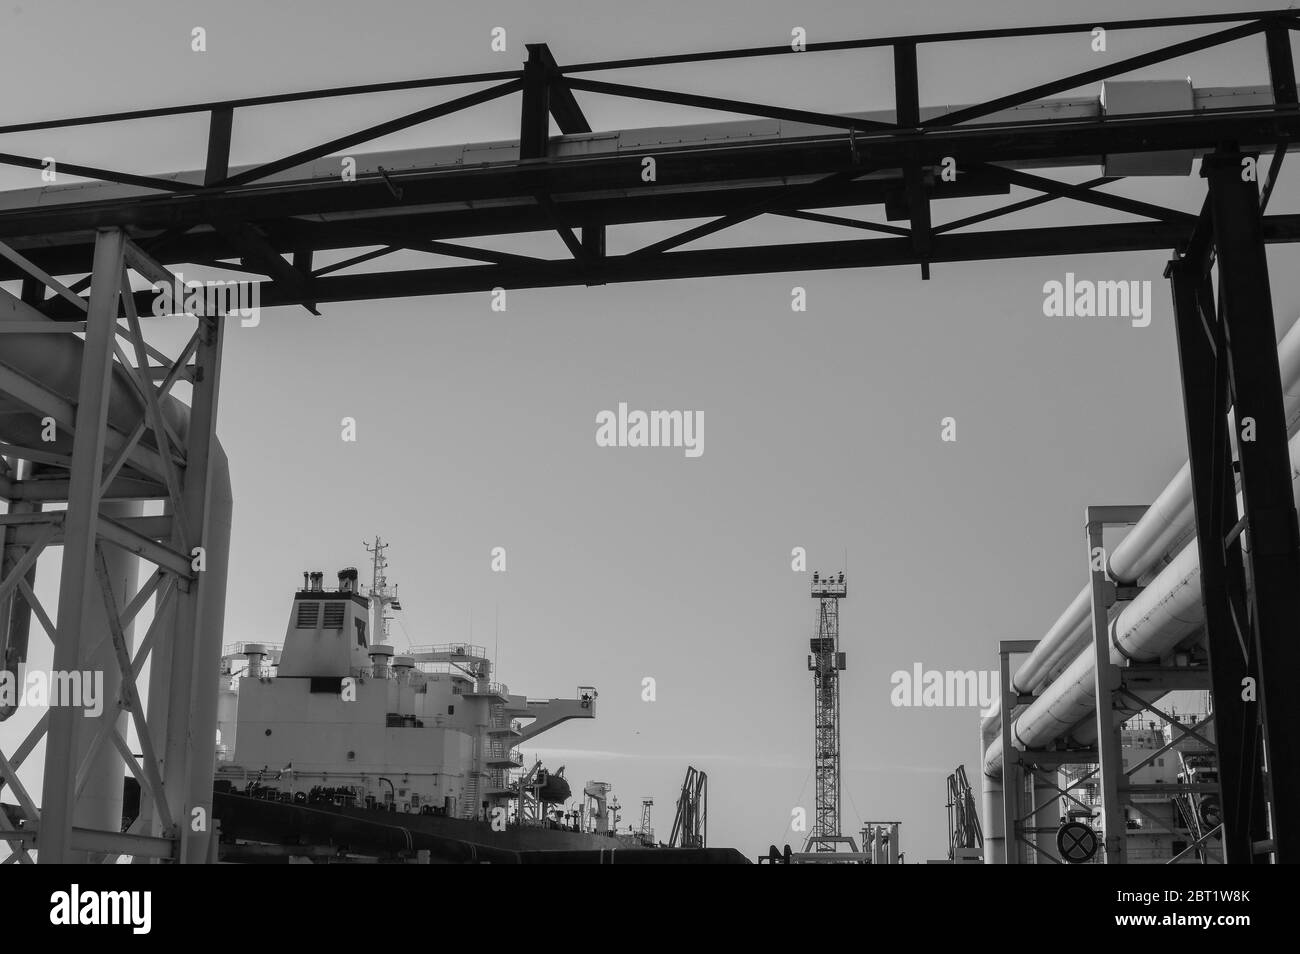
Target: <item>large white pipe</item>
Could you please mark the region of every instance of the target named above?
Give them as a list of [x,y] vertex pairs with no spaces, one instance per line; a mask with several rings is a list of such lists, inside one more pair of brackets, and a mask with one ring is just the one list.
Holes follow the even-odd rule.
[[[981,781],[981,801],[983,842],[983,859],[985,864],[1005,864],[1005,853],[1003,805],[1003,782],[1001,772],[991,775],[983,769],[980,773]],[[981,727],[981,751],[982,755],[986,752],[990,741],[989,733]]]
[[[1189,464],[1185,463],[1160,493],[1141,519],[1113,549],[1107,564],[1110,577],[1123,584],[1133,584],[1172,560],[1178,552],[1184,552],[1195,531]],[[1063,672],[1089,643],[1091,636],[1091,590],[1086,584],[1012,676],[1012,684],[1018,692],[1032,693]],[[1279,361],[1288,434],[1294,436],[1300,429],[1300,320],[1296,320],[1279,343]],[[992,732],[1000,723],[1000,704],[996,699],[982,726]]]
[[[1128,658],[1149,662],[1162,657],[1205,625],[1198,548],[1190,542],[1110,624],[1112,661],[1120,665]],[[1086,745],[1096,738],[1095,720],[1091,717],[1095,708],[1094,659],[1090,646],[1078,654],[1059,677],[1050,683],[1016,719],[1013,730],[1017,740],[1027,747],[1039,747],[1054,739],[1066,738]],[[1300,508],[1300,434],[1289,441],[1293,499]],[[985,753],[984,772],[998,774],[1002,759],[1001,737],[990,739]],[[1122,710],[1116,714],[1117,721],[1128,717]],[[1249,548],[1248,535],[1243,538],[1243,547]],[[1238,513],[1242,505],[1238,495]]]

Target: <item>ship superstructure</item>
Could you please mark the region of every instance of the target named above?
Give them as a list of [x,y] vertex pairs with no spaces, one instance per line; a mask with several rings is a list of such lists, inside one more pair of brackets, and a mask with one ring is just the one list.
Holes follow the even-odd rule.
[[[305,572],[303,586],[294,594],[283,643],[246,642],[227,647],[223,654],[217,780],[235,791],[272,788],[276,800],[317,801],[323,792],[337,804],[492,822],[496,808],[512,823],[548,823],[545,793],[557,790],[539,765],[524,774],[520,745],[565,721],[594,718],[597,691],[581,686],[574,698],[530,699],[493,680],[493,664],[483,647],[465,642],[413,647],[400,655],[371,621],[383,627],[387,607],[399,608],[386,584],[368,595],[359,592],[355,567],[338,572],[337,589],[325,589],[322,572]],[[382,548],[376,555],[376,580],[382,575]]]

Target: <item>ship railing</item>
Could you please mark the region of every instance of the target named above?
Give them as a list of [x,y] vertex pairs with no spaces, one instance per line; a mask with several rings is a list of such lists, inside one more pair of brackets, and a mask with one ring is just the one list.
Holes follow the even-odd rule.
[[487,659],[485,647],[479,645],[467,643],[449,643],[417,646],[411,647],[408,654],[415,656],[423,654],[435,654],[461,656]]
[[246,641],[241,641],[223,646],[222,653],[223,656],[234,656],[243,655],[248,645],[259,645],[264,647],[271,653],[280,653],[283,649],[283,643],[275,643],[257,640],[250,640]]
[[464,670],[448,662],[430,662],[417,660],[415,666],[418,671],[431,675],[444,675],[449,674],[464,675]]

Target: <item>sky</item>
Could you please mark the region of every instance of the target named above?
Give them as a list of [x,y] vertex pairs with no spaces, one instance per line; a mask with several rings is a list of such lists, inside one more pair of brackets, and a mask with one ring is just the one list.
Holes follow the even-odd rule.
[[[609,780],[633,823],[643,797],[654,798],[654,825],[665,838],[688,764],[709,773],[709,843],[755,854],[804,837],[789,830],[793,808],[812,810],[813,685],[804,660],[817,618],[808,574],[791,570],[792,549],[806,548],[809,570],[848,571],[848,596],[841,607],[843,830],[855,834],[862,821],[899,821],[908,861],[946,855],[945,777],[962,763],[978,785],[977,710],[894,707],[890,674],[903,669],[994,670],[997,640],[1040,638],[1084,582],[1084,506],[1150,502],[1186,457],[1169,296],[1161,278],[1168,251],[937,265],[927,283],[916,268],[854,269],[510,292],[502,313],[482,294],[324,305],[320,320],[299,309],[267,309],[258,327],[229,329],[218,433],[230,459],[236,507],[225,642],[283,639],[291,595],[305,569],[369,568],[361,541],[383,536],[403,605],[396,646],[465,640],[498,649],[498,677],[529,697],[571,696],[579,685],[598,687],[597,718],[555,728],[530,749],[575,782]],[[812,40],[1252,9],[1256,4],[1223,2],[963,3],[597,2],[437,4],[398,2],[53,3],[0,8],[0,69],[23,93],[8,100],[5,122],[519,66],[525,42],[547,41],[560,63],[787,42],[795,25]],[[893,74],[883,53],[846,53],[640,71],[601,77],[831,112],[891,108]],[[1112,35],[1105,55],[1079,37],[927,48],[920,57],[922,105],[975,102],[1154,47],[1150,34]],[[0,149],[146,173],[201,166],[204,124],[184,118],[4,137]],[[235,124],[234,163],[269,159],[458,93],[433,91],[254,110]],[[596,446],[594,416],[623,402],[634,408],[697,410],[706,422],[704,452]],[[1043,284],[1077,278],[1151,281],[1152,323],[1044,317]],[[375,148],[516,138],[517,97],[376,143]],[[1141,73],[1223,86],[1264,84],[1263,43],[1255,40]],[[596,130],[710,120],[717,114],[578,94]],[[767,217],[699,242],[697,247],[832,238],[825,227]],[[1204,184],[1195,176],[1121,183],[1111,191],[1194,211]],[[1300,309],[1300,288],[1287,246],[1269,249],[1279,335]],[[997,223],[1008,227],[1122,221],[1125,215],[1056,202]],[[694,223],[611,229],[610,251],[630,250]],[[538,236],[484,245],[560,257],[558,238]],[[57,554],[40,562],[37,595],[56,606]],[[34,719],[27,711],[0,725],[0,747],[8,751]],[[936,222],[962,217],[1005,198],[938,205]],[[0,189],[39,186],[36,171],[7,169]],[[1296,198],[1285,174],[1269,211],[1293,212]],[[492,27],[507,28],[507,53],[488,49]],[[48,664],[49,646],[34,633],[32,665]],[[206,28],[208,52],[190,51],[192,27]],[[807,289],[807,311],[791,312],[792,287]],[[507,572],[491,571],[492,548],[506,548]],[[357,420],[357,441],[341,441],[341,418]],[[23,775],[39,791],[39,749]],[[956,418],[956,441],[940,440],[943,418]],[[159,342],[180,341],[183,329],[155,328]],[[1100,174],[1090,167],[1059,173],[1074,182]],[[642,700],[645,678],[655,679],[655,701]],[[881,221],[877,208],[844,211]]]

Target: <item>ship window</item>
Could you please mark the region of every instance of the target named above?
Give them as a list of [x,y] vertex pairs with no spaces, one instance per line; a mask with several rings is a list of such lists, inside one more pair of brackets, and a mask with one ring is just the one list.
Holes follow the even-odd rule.
[[297,613],[296,628],[303,628],[312,629],[316,628],[319,612],[319,604],[314,602],[299,603]]
[[325,603],[324,612],[323,628],[328,629],[341,629],[344,623],[345,607],[343,603],[339,602]]
[[448,708],[448,715],[454,715],[454,705],[449,705]]

